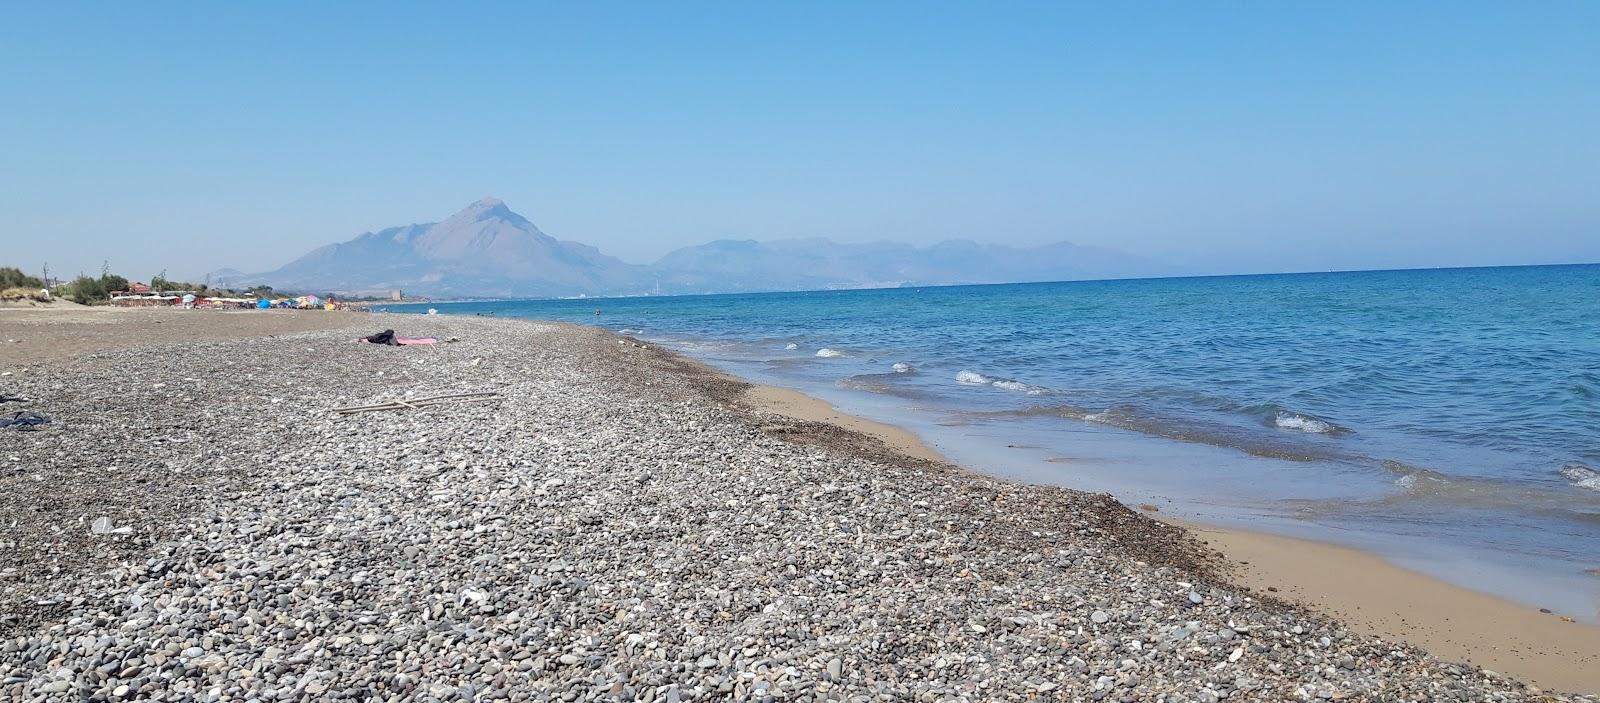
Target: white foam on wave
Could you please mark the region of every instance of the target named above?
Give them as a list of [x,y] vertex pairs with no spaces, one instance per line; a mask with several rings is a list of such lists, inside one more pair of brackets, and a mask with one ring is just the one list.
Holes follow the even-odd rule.
[[1006,390],[1025,393],[1029,395],[1041,395],[1045,392],[1044,389],[1038,388],[1018,381],[1007,379],[996,379],[991,384],[992,386]]
[[1087,414],[1083,416],[1084,420],[1092,422],[1107,422],[1110,418],[1110,414],[1109,410],[1104,412]]
[[1333,424],[1322,420],[1293,413],[1279,411],[1275,416],[1275,425],[1280,428],[1296,430],[1309,433],[1326,434],[1334,432],[1336,428]]
[[1600,491],[1600,472],[1578,464],[1569,464],[1561,469],[1560,474],[1576,487],[1587,490]]
[[1399,475],[1393,483],[1405,493],[1414,496],[1438,495],[1443,491],[1461,487],[1455,481],[1440,472],[1392,460],[1386,460],[1382,464],[1386,470]]
[[798,344],[794,343],[790,343],[783,347],[787,350],[794,350],[798,348]]
[[1030,395],[1041,395],[1045,393],[1045,389],[1035,387],[1019,381],[1005,378],[992,378],[979,373],[963,370],[954,377],[957,382],[967,385],[987,385],[1004,390],[1026,393]]
[[894,372],[899,373],[908,373],[917,370],[911,365],[904,362],[897,362],[891,367]]
[[1443,477],[1420,472],[1402,476],[1395,480],[1395,484],[1406,492],[1415,493],[1433,489],[1447,482]]
[[846,356],[845,352],[829,348],[821,348],[815,354],[815,356],[823,358],[836,358]]

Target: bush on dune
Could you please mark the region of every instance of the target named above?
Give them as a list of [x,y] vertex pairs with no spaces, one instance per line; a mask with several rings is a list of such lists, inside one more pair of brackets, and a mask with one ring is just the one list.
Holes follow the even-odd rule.
[[35,294],[45,285],[41,279],[26,274],[16,267],[0,267],[0,289],[5,289],[8,294],[12,288],[29,288]]

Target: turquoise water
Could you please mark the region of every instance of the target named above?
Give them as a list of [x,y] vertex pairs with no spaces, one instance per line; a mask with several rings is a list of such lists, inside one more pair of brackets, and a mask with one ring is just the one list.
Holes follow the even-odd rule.
[[[1251,276],[707,296],[437,304],[438,312],[557,319],[593,324],[667,345],[754,380],[800,388],[855,412],[909,426],[954,459],[974,468],[1026,479],[1110,492],[1176,514],[1328,539],[1381,551],[1404,564],[1593,620],[1600,602],[1600,545],[1600,265]],[[416,312],[429,306],[391,306],[394,311]]]

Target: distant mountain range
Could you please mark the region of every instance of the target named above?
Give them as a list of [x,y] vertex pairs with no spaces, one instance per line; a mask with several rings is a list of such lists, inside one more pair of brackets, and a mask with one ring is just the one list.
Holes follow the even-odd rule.
[[1169,275],[1171,268],[1124,253],[1064,243],[1024,249],[952,239],[925,248],[893,243],[843,244],[820,238],[778,241],[722,240],[676,250],[650,265],[629,264],[581,243],[555,239],[495,198],[484,198],[441,222],[388,228],[314,250],[276,270],[251,275],[229,268],[211,273],[213,285],[232,287],[265,284],[282,290],[346,293],[384,293],[393,290],[434,297],[524,297],[735,292],[1041,281]]

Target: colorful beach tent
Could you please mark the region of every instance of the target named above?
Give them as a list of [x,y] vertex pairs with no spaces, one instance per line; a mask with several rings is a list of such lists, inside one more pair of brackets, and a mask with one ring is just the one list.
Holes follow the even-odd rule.
[[261,298],[256,301],[256,308],[263,310],[269,309],[271,305],[271,301],[265,298]]

